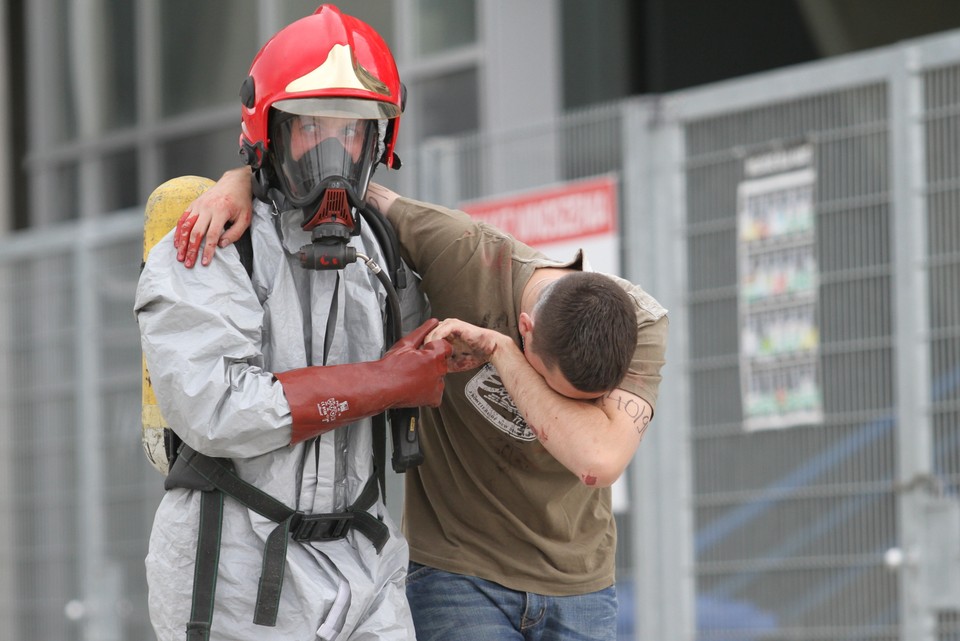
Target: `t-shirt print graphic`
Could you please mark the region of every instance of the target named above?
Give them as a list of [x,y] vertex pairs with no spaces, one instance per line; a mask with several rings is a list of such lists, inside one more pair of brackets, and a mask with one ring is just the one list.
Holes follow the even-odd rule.
[[521,441],[533,441],[537,438],[533,432],[527,425],[504,386],[498,373],[494,367],[488,363],[481,368],[476,375],[472,377],[465,387],[465,396],[474,407],[493,425],[498,429],[511,437]]

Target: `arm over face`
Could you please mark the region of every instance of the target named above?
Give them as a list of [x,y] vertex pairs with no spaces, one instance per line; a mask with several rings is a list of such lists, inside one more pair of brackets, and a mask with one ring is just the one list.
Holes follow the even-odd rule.
[[585,484],[592,487],[607,487],[617,480],[630,462],[645,433],[653,414],[650,404],[639,396],[623,389],[615,389],[595,399],[577,399],[562,395],[549,386],[544,378],[532,367],[519,347],[506,335],[454,319],[446,319],[427,339],[443,338],[453,343],[454,356],[468,354],[477,361],[488,361],[496,368],[505,387],[529,426],[545,449]]
[[638,396],[621,389],[616,389],[594,400],[574,399],[556,393],[531,367],[517,347],[513,345],[514,350],[504,350],[491,359],[512,398],[544,448],[588,486],[605,487],[612,485],[626,469],[642,439],[653,413],[649,404]]

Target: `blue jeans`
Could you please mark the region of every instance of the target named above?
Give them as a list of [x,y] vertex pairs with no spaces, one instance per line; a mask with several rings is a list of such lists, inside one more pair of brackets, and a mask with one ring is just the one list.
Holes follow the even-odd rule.
[[617,634],[617,603],[615,587],[582,595],[559,597],[514,591],[494,583],[471,576],[455,574],[410,562],[406,591],[419,641],[615,641]]

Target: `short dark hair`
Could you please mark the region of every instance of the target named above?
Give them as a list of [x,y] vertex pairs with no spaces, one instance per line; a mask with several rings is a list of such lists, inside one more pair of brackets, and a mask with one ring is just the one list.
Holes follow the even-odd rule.
[[605,275],[593,272],[576,272],[562,277],[549,284],[543,291],[533,310],[534,325],[533,344],[529,345],[548,368],[558,367],[561,374],[578,390],[589,393],[603,393],[616,388],[627,373],[637,343],[637,311],[632,299],[621,286]]

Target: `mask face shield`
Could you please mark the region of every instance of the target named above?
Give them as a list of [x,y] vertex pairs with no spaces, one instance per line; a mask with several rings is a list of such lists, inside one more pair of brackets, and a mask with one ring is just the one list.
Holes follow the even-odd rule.
[[358,199],[363,197],[376,164],[376,154],[378,143],[378,120],[325,115],[306,115],[277,111],[272,119],[270,141],[275,172],[280,182],[279,186],[291,205],[303,208],[319,202],[330,179],[339,178],[346,182]]

